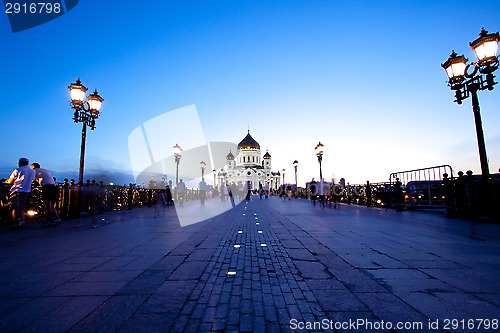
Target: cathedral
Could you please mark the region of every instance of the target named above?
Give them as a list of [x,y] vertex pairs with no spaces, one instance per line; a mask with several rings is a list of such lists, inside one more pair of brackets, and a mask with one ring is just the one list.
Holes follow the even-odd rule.
[[218,173],[218,184],[230,185],[235,184],[237,185],[251,183],[253,189],[258,189],[261,183],[263,187],[267,183],[270,189],[277,189],[280,184],[280,172],[271,172],[271,156],[268,151],[261,158],[261,152],[259,143],[253,139],[248,130],[246,137],[238,144],[237,149],[236,156],[230,151],[226,158],[227,163]]

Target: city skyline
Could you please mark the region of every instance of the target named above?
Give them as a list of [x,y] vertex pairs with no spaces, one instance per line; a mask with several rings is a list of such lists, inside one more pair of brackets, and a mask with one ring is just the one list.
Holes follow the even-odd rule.
[[[81,126],[73,123],[68,86],[79,77],[90,92],[97,88],[104,101],[95,129],[87,134],[86,175],[108,174],[111,183],[125,174],[132,174],[126,139],[136,127],[169,111],[195,104],[207,142],[224,141],[238,143],[250,128],[251,135],[273,156],[273,170],[286,169],[286,183],[295,183],[292,162],[298,160],[298,182],[301,186],[313,177],[320,178],[314,148],[319,141],[324,144],[323,172],[325,180],[343,178],[352,183],[387,181],[391,172],[448,164],[456,170],[480,172],[472,108],[469,99],[459,106],[446,83],[447,77],[441,66],[453,50],[474,62],[475,56],[468,44],[477,38],[482,27],[492,32],[500,31],[499,4],[486,1],[435,1],[431,3],[415,3],[354,1],[350,3],[322,1],[307,4],[297,1],[257,4],[249,1],[189,2],[151,2],[149,10],[135,10],[133,2],[122,2],[120,6],[86,0],[64,15],[46,24],[22,32],[12,33],[5,12],[0,20],[0,34],[7,51],[0,56],[4,69],[0,86],[3,153],[0,162],[1,178],[7,178],[21,156],[50,169],[60,181],[63,176],[77,179]],[[496,173],[500,167],[499,93],[496,88],[493,92],[480,92],[479,96],[491,173]],[[165,145],[183,144],[181,138]]]

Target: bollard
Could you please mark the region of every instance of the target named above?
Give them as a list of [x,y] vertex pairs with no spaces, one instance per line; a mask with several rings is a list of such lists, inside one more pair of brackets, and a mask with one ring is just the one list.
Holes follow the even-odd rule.
[[366,205],[367,207],[371,207],[372,205],[372,196],[371,187],[369,181],[367,181],[366,186],[365,192],[366,200]]
[[133,186],[131,182],[129,185],[127,199],[127,208],[128,210],[132,210],[133,196]]
[[65,219],[69,217],[69,211],[70,203],[69,190],[70,186],[69,181],[68,179],[64,179],[64,183],[62,184],[61,197],[60,199],[61,205],[59,213],[60,218]]
[[469,218],[469,210],[467,196],[467,189],[466,180],[462,171],[458,171],[458,177],[455,182],[455,186],[456,202],[457,212],[461,218]]
[[76,184],[74,179],[70,179],[69,190],[69,214],[70,218],[79,217],[80,213],[80,187]]
[[472,218],[477,218],[478,214],[478,208],[477,204],[478,204],[476,195],[477,195],[474,185],[473,177],[472,176],[473,172],[469,169],[466,173],[467,176],[465,177],[466,181],[467,196],[468,200],[470,216]]
[[446,172],[443,176],[443,181],[445,196],[445,200],[446,210],[445,217],[453,217],[455,214],[455,207],[453,197],[453,185],[447,173]]
[[402,184],[399,179],[400,178],[396,178],[395,189],[395,204],[397,205],[396,210],[397,211],[403,211],[404,209],[405,203],[402,196]]

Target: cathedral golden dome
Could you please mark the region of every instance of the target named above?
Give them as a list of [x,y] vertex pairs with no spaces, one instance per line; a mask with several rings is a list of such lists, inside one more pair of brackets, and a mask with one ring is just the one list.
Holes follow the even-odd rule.
[[254,140],[248,130],[248,133],[244,139],[238,144],[238,149],[260,149],[260,145]]

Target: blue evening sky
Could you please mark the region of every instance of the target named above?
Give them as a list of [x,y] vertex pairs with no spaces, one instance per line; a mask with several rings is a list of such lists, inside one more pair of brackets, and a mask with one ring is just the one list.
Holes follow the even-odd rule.
[[[237,143],[246,135],[247,127],[264,150],[269,149],[274,170],[287,169],[287,182],[293,182],[292,161],[299,160],[299,185],[319,175],[314,149],[319,140],[325,145],[324,178],[343,177],[351,183],[386,181],[391,172],[450,163],[455,170],[480,172],[476,137],[470,98],[460,106],[453,102],[453,93],[446,85],[447,76],[441,66],[453,49],[471,60],[476,59],[468,43],[475,39],[483,26],[492,33],[500,30],[500,1],[258,1],[252,0],[204,1],[102,1],[82,0],[73,10],[52,21],[26,31],[12,33],[5,13],[0,14],[1,65],[0,90],[0,178],[6,178],[22,156],[38,161],[59,179],[78,176],[81,125],[73,124],[67,86],[79,77],[91,92],[96,88],[105,99],[96,130],[88,134],[86,168],[89,175],[107,174],[107,180],[122,183],[130,181],[120,173],[131,173],[127,139],[132,130],[155,116],[192,104],[196,105],[207,141],[228,141]],[[492,173],[500,169],[500,89],[498,85],[495,90],[479,92],[488,156]],[[189,124],[167,124],[175,127]]]

